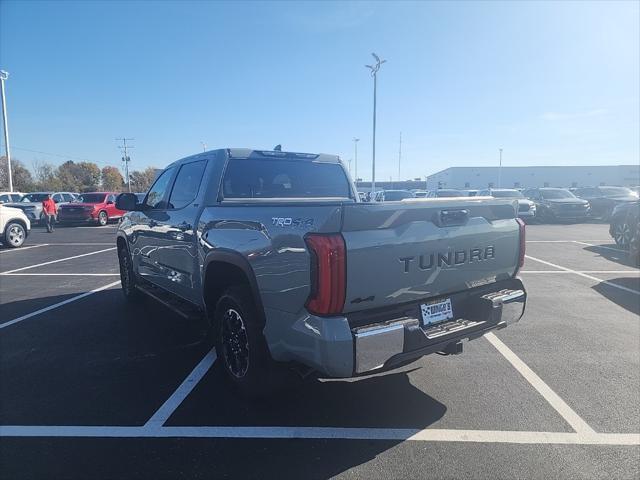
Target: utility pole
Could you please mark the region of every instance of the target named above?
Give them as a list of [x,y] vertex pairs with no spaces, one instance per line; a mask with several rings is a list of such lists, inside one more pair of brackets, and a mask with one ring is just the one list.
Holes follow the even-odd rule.
[[350,177],[351,175],[351,171],[352,173],[351,166],[352,160],[350,157],[348,160],[348,167]]
[[502,154],[503,150],[501,147],[499,150],[499,163],[498,182],[498,188],[501,188],[501,182],[502,158]]
[[122,141],[122,145],[119,147],[123,153],[122,161],[124,162],[125,177],[129,193],[131,191],[131,187],[129,173],[129,166],[130,158],[128,154],[128,149],[134,148],[133,146],[127,145],[127,141],[135,140],[135,138],[121,138],[115,138],[119,141]]
[[377,84],[377,74],[382,64],[386,62],[386,60],[382,60],[374,53],[371,54],[377,62],[373,65],[365,65],[365,67],[370,69],[370,73],[374,80],[373,103],[373,124],[372,155],[372,173],[371,192],[374,193],[375,191],[375,163],[376,131],[376,106]]
[[357,163],[358,158],[358,154],[357,143],[361,140],[358,138],[353,137],[355,138],[352,139],[354,143],[355,155],[354,160],[355,158],[355,180],[357,184],[358,178],[358,161]]
[[203,152],[206,152],[207,145],[205,144],[207,143],[205,143],[201,141],[202,142],[200,142],[203,148]]
[[7,112],[5,94],[5,80],[7,80],[9,76],[9,73],[3,70],[0,70],[0,84],[2,107],[4,132],[5,152],[7,160],[8,182],[8,187],[10,192],[13,192],[12,174],[10,153],[9,138],[8,127]]
[[402,132],[400,132],[399,147],[398,167],[398,180],[400,183],[401,179],[401,166],[402,146]]

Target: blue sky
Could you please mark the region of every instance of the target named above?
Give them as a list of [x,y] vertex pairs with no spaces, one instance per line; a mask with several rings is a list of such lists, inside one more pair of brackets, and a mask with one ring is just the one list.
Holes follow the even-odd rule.
[[336,153],[346,160],[353,158],[353,136],[360,137],[358,176],[371,179],[372,80],[363,65],[370,62],[372,50],[388,60],[378,76],[377,180],[398,178],[398,134],[403,133],[402,178],[423,176],[451,166],[496,165],[500,146],[504,149],[504,165],[565,165],[638,163],[640,155],[640,14],[638,2],[450,2],[384,3],[344,2],[223,3],[201,2],[25,2],[0,1],[0,67],[11,72],[6,86],[13,156],[30,166],[35,159],[58,164],[71,157],[120,166],[116,137],[135,137],[131,168],[161,167],[174,160],[201,150],[201,140],[211,148],[228,146],[270,148],[281,142],[285,150]]

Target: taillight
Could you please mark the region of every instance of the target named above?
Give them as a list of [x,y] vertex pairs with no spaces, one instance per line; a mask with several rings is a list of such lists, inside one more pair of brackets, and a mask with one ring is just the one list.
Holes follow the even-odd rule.
[[340,313],[344,307],[346,280],[346,266],[345,243],[341,234],[309,234],[305,238],[311,257],[311,292],[305,306],[309,312],[319,315],[328,315]]
[[524,266],[525,259],[526,245],[526,225],[524,221],[520,218],[515,218],[519,226],[519,257],[518,266],[515,273],[517,274],[520,269]]

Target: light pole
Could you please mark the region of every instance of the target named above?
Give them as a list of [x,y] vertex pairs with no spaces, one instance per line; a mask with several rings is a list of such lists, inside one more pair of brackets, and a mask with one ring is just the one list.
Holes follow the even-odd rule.
[[11,165],[10,153],[9,138],[8,127],[7,112],[5,94],[5,80],[8,80],[9,73],[3,70],[0,70],[0,85],[2,105],[3,118],[4,134],[5,148],[5,152],[7,160],[8,182],[8,187],[10,192],[13,192],[12,172]]
[[372,55],[377,62],[373,65],[365,65],[365,67],[370,69],[370,73],[374,80],[373,103],[373,129],[372,152],[372,176],[371,189],[372,195],[375,191],[375,158],[376,136],[376,104],[377,82],[377,74],[382,64],[386,62],[386,60],[382,60],[374,53]]
[[357,184],[358,178],[358,161],[357,163],[358,157],[357,142],[361,141],[360,140],[359,138],[353,138],[355,153],[354,159],[355,163],[355,180]]
[[502,154],[503,150],[501,147],[499,150],[499,163],[498,182],[498,188],[501,188],[501,178],[502,160]]
[[203,152],[206,152],[207,145],[205,145],[207,144],[201,141],[200,143],[201,143],[203,150]]

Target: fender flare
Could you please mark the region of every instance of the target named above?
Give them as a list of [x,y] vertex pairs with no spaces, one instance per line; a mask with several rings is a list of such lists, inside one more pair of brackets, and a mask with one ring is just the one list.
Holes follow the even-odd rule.
[[265,321],[264,307],[262,301],[255,274],[252,267],[247,259],[243,255],[236,251],[222,248],[218,248],[207,254],[203,265],[202,300],[202,304],[206,307],[206,302],[204,301],[206,280],[206,273],[210,264],[214,262],[226,263],[234,266],[240,269],[244,274],[248,281],[251,292],[256,304],[256,309]]

